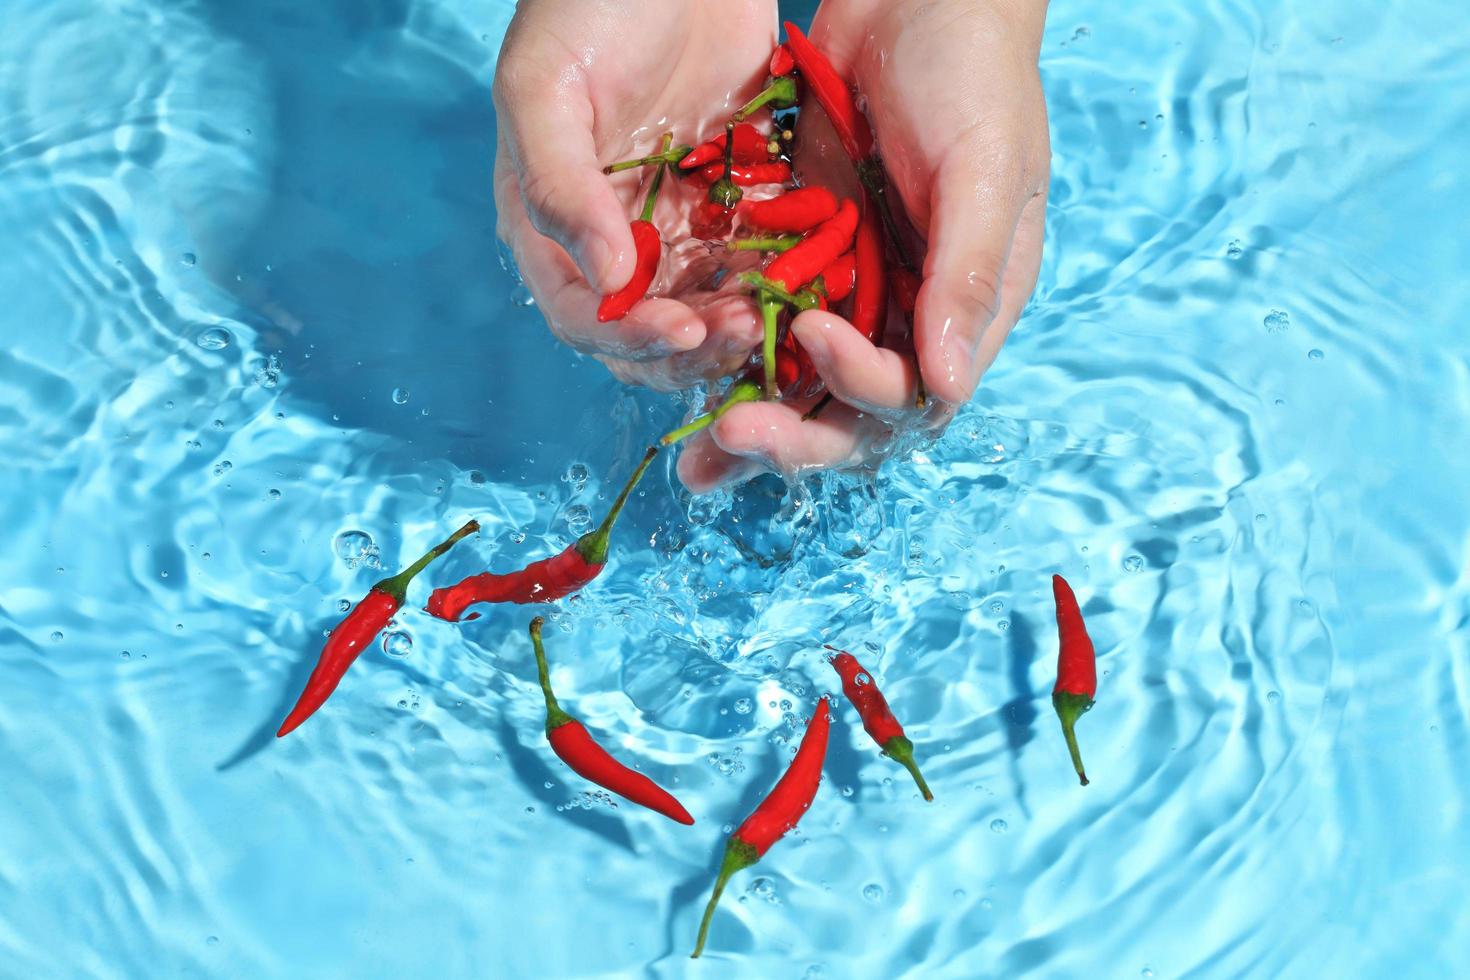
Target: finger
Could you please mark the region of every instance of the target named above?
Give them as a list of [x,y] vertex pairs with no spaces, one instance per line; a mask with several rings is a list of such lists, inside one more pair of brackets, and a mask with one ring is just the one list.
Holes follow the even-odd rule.
[[858,409],[885,417],[890,417],[912,410],[916,399],[916,370],[912,358],[891,350],[874,346],[845,319],[825,311],[811,310],[800,314],[793,320],[792,327],[797,339],[810,357],[815,368],[835,398]]
[[634,245],[625,208],[599,167],[593,136],[593,112],[582,72],[568,72],[538,58],[506,56],[497,67],[493,96],[499,124],[529,220],[535,230],[553,239],[567,251],[592,289],[603,294],[625,286],[633,274],[635,261]]
[[937,399],[961,404],[971,397],[982,371],[978,356],[982,337],[1001,309],[1006,266],[1019,219],[1027,198],[1026,177],[1017,157],[1007,151],[980,153],[977,142],[965,139],[954,146],[940,168],[931,197],[933,217],[922,286],[915,311],[915,344],[925,385]]
[[731,455],[755,461],[792,479],[812,469],[848,468],[865,461],[865,450],[887,427],[874,417],[838,403],[832,405],[815,420],[803,420],[801,412],[787,404],[766,402],[737,405],[708,429],[716,445]]
[[694,494],[704,494],[723,487],[744,482],[768,470],[759,461],[730,454],[716,445],[707,430],[688,439],[681,450],[676,466],[676,473],[683,484]]
[[685,297],[694,313],[704,321],[705,337],[700,346],[660,359],[615,364],[610,360],[603,361],[621,381],[664,391],[680,390],[702,382],[733,374],[745,363],[762,338],[762,323],[750,298],[736,293],[722,292]]

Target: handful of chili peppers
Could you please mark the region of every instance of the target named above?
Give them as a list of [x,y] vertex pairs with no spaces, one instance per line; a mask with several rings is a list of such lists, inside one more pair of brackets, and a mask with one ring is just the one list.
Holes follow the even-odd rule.
[[[872,131],[847,85],[799,29],[787,22],[788,41],[772,53],[769,84],[703,144],[674,146],[672,133],[664,134],[658,153],[606,166],[606,173],[654,167],[639,218],[631,223],[637,254],[636,271],[626,287],[604,297],[597,315],[604,322],[623,318],[644,298],[656,280],[664,243],[652,219],[668,171],[708,189],[690,217],[691,233],[735,252],[761,252],[765,267],[734,278],[751,293],[763,318],[763,347],[712,410],[661,437],[636,466],[600,525],[559,552],[513,571],[481,572],[431,591],[425,611],[448,621],[474,620],[468,608],[479,603],[550,603],[574,594],[595,580],[607,565],[612,529],[659,450],[710,425],[737,404],[763,399],[815,397],[823,386],[788,326],[796,311],[844,303],[851,323],[874,344],[883,341],[891,297],[910,327],[920,279],[908,256]],[[757,863],[806,814],[818,794],[832,719],[831,698],[820,697],[795,755],[768,795],[729,836],[691,955],[702,955],[723,890],[734,874]],[[553,690],[542,632],[543,618],[537,615],[528,629],[545,711],[545,737],[553,752],[577,775],[635,804],[689,827],[696,820],[672,794],[647,775],[619,761],[598,743],[584,725],[562,708]],[[407,590],[418,574],[480,526],[472,519],[403,571],[378,583],[332,632],[300,697],[276,734],[288,735],[325,704],[351,665],[406,603]],[[803,91],[820,105],[831,122],[863,188],[860,201],[840,198],[824,186],[791,186],[789,120],[775,120],[769,132],[748,118],[801,105]],[[1052,579],[1059,635],[1059,658],[1053,701],[1080,784],[1088,785],[1075,732],[1076,720],[1093,706],[1096,689],[1095,653],[1075,595],[1061,575]],[[842,690],[880,752],[907,769],[925,802],[935,799],[915,759],[915,748],[870,672],[850,653],[828,646]],[[744,188],[779,184],[781,194],[746,203]],[[815,404],[807,418],[819,412],[830,395]],[[731,236],[738,217],[742,234]]]

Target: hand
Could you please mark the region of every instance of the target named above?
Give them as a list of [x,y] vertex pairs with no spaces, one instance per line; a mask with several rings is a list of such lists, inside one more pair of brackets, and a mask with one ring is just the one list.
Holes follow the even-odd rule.
[[[634,247],[628,222],[637,214],[650,170],[604,177],[600,167],[615,160],[657,152],[660,133],[669,129],[688,141],[740,105],[733,99],[759,89],[774,42],[775,0],[725,0],[693,3],[664,0],[526,0],[520,4],[502,46],[493,90],[499,123],[494,185],[501,238],[509,245],[519,271],[554,333],[574,348],[600,357],[619,378],[670,390],[733,371],[759,342],[760,324],[749,302],[731,291],[711,292],[705,284],[716,263],[704,246],[688,241],[664,257],[655,287],[661,296],[642,302],[620,322],[598,323],[595,312],[601,295],[625,285],[634,271]],[[686,239],[690,202],[704,191],[682,187],[671,174],[665,181],[654,220],[666,242]]]
[[[924,281],[915,312],[914,345],[931,405],[925,424],[943,425],[969,397],[1014,325],[1035,284],[1041,253],[1050,152],[1045,105],[1036,65],[1046,4],[1037,0],[823,0],[810,37],[867,99],[867,108],[895,194],[928,251],[921,250]],[[698,493],[773,469],[792,476],[804,470],[864,465],[882,451],[896,428],[916,423],[914,358],[906,352],[874,347],[838,316],[814,311],[799,315],[792,328],[837,400],[817,420],[801,421],[802,404],[758,403],[738,406],[689,443],[677,466],[682,482]],[[828,167],[831,150],[814,146],[804,118],[800,152],[818,152]]]

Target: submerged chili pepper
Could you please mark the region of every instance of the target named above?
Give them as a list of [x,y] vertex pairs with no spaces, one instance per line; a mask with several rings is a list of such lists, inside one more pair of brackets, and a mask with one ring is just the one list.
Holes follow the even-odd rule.
[[694,825],[694,819],[678,800],[647,776],[621,764],[594,740],[583,724],[560,707],[550,685],[549,674],[541,633],[544,619],[537,615],[530,624],[530,633],[537,663],[539,680],[546,703],[546,734],[553,751],[578,775],[632,802],[661,814],[684,825]]
[[771,792],[729,838],[713,892],[704,912],[692,958],[698,958],[703,951],[712,917],[724,888],[733,874],[757,863],[770,847],[796,825],[811,804],[817,790],[826,753],[830,723],[828,699],[824,696],[819,702],[792,763]]
[[855,257],[856,265],[851,323],[870,342],[876,344],[881,338],[888,316],[888,283],[881,228],[870,195],[866,195],[862,219],[856,232]]
[[[747,122],[734,126],[731,156],[734,162],[742,164],[753,164],[769,162],[771,137],[760,132],[755,125]],[[690,171],[721,160],[730,139],[728,129],[714,138],[689,151],[677,162],[681,170]]]
[[421,571],[464,537],[479,530],[478,522],[472,520],[397,575],[378,582],[331,633],[298,700],[276,733],[278,738],[290,733],[321,707],[334,691],[344,674],[361,653],[376,637],[404,603],[408,586]]
[[[632,222],[630,226],[635,246],[635,271],[627,284],[616,292],[605,295],[598,307],[597,318],[599,322],[619,321],[639,302],[644,298],[656,275],[662,252],[662,243],[657,229],[652,223],[653,212],[666,167],[660,163],[653,179],[639,219]],[[672,138],[671,134],[665,134],[664,145],[666,150]]]
[[794,78],[788,76],[770,79],[767,86],[752,99],[733,114],[732,119],[736,122],[742,121],[763,107],[769,106],[774,109],[789,108],[797,104],[797,87]]
[[796,64],[788,45],[782,44],[775,48],[769,64],[769,74],[774,78],[779,78],[789,75],[795,70]]
[[853,291],[856,271],[856,252],[847,251],[824,267],[821,276],[829,300],[833,303],[841,302]]
[[747,205],[742,214],[742,223],[751,228],[769,232],[806,232],[816,227],[834,216],[838,209],[838,200],[827,188],[813,186],[796,189],[776,197]]
[[[763,163],[733,166],[730,173],[730,178],[734,184],[743,187],[787,183],[793,178],[789,164],[782,162]],[[710,163],[693,172],[701,180],[708,182],[716,181],[723,173],[722,164]]]
[[891,290],[904,316],[911,318],[916,307],[917,297],[923,281],[913,272],[901,266],[895,266],[889,270],[889,279]]
[[835,215],[812,232],[797,246],[777,257],[765,270],[765,277],[789,291],[794,291],[816,278],[829,263],[846,251],[858,226],[858,209],[850,200],[844,200]]
[[932,802],[933,796],[914,759],[912,743],[907,737],[873,678],[851,654],[831,646],[826,646],[836,654],[830,661],[841,679],[844,693],[858,711],[865,730],[886,755],[903,765],[912,775],[925,800]]
[[486,572],[468,577],[452,586],[435,589],[425,608],[432,615],[450,621],[459,621],[466,607],[481,602],[537,603],[553,601],[574,593],[595,579],[606,565],[611,531],[627,500],[657,453],[657,447],[650,447],[613,504],[599,527],[585,534],[557,555],[534,562],[519,571],[499,574]]
[[1059,575],[1054,575],[1052,581],[1059,635],[1058,677],[1053,693],[1053,704],[1061,722],[1066,743],[1077,773],[1083,786],[1088,783],[1074,729],[1077,719],[1093,706],[1096,689],[1096,671],[1095,652],[1074,593],[1068,583]]

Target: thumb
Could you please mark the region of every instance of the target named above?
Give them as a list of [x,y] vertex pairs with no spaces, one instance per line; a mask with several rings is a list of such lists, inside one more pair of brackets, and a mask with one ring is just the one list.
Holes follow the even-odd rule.
[[922,376],[929,391],[942,401],[960,405],[970,398],[986,365],[980,356],[983,338],[1002,309],[1001,289],[1013,239],[1027,198],[1021,164],[967,153],[951,153],[936,179],[931,204],[933,218],[922,286],[915,310],[915,345]]
[[591,126],[592,109],[585,92],[569,86],[554,74],[501,65],[494,86],[494,102],[531,226],[564,247],[595,292],[610,293],[629,282],[635,267],[634,244],[626,211],[598,164]]

